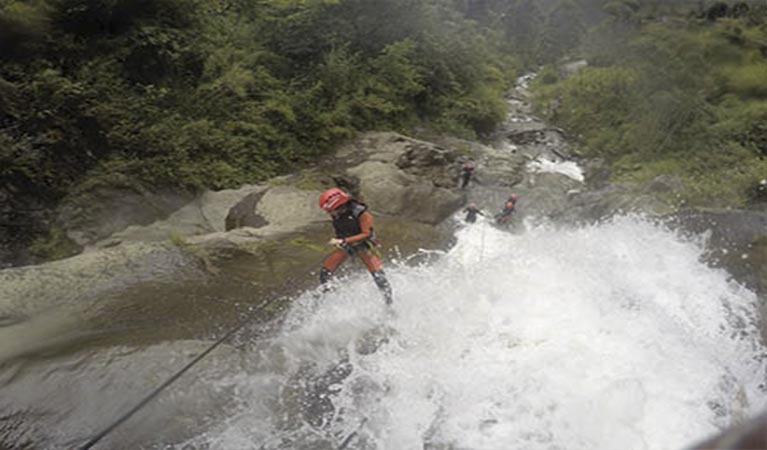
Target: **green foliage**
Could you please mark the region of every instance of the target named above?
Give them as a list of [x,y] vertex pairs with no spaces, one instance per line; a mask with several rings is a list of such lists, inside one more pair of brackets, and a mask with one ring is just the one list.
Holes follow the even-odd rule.
[[98,35],[112,35],[124,33],[140,23],[152,23],[169,27],[184,28],[189,27],[195,20],[195,14],[197,10],[197,0],[49,0],[53,10],[51,17],[58,29],[82,37]]
[[578,46],[585,30],[585,26],[580,10],[574,2],[566,0],[562,0],[547,14],[544,22],[542,35],[540,39],[540,48],[539,53],[546,56],[549,61],[555,61],[573,52]]
[[717,111],[717,120],[712,130],[713,134],[724,140],[735,142],[743,148],[751,151],[753,156],[767,157],[767,101],[744,101],[738,98],[730,97],[721,103]]
[[26,53],[34,50],[45,38],[48,29],[46,3],[39,1],[7,1],[0,3],[0,61],[15,58],[23,58]]
[[483,86],[463,97],[457,99],[449,111],[445,119],[447,124],[453,127],[460,129],[460,124],[467,123],[471,127],[467,129],[468,136],[483,136],[488,135],[495,130],[496,125],[506,114],[506,106],[496,90]]
[[723,73],[727,79],[727,86],[729,91],[737,94],[745,98],[767,98],[767,62],[758,62],[728,69]]
[[767,162],[763,159],[754,159],[749,151],[740,148],[735,144],[727,144],[727,146],[717,149],[717,151],[705,154],[696,159],[696,163],[691,170],[689,166],[680,171],[690,179],[690,188],[686,195],[688,203],[701,206],[734,207],[742,207],[746,206],[750,191],[764,176],[767,171]]
[[[767,30],[742,10],[736,15],[729,6],[704,12],[717,17],[705,21],[677,15],[665,8],[663,20],[651,20],[644,16],[646,9],[630,7],[629,2],[607,3],[609,16],[603,25],[593,30],[593,41],[602,40],[602,46],[590,45],[588,51],[600,67],[591,67],[563,80],[536,83],[536,90],[542,112],[581,138],[587,154],[606,157],[613,162],[614,176],[620,180],[647,181],[662,173],[671,173],[682,177],[687,187],[685,198],[690,204],[714,203],[718,206],[742,206],[747,202],[749,190],[767,173],[767,103],[767,65],[764,60]],[[616,34],[616,22],[628,22],[634,29],[627,33]]]
[[613,0],[604,4],[603,8],[607,14],[609,14],[614,20],[625,23],[634,23],[637,19],[637,14],[640,9],[640,3],[636,0]]
[[547,112],[552,118],[577,134],[583,136],[588,148],[601,153],[616,155],[626,150],[623,135],[635,110],[637,87],[637,72],[631,69],[619,67],[586,68],[554,85],[548,84],[543,79],[539,89],[539,105],[551,105]]
[[552,65],[547,65],[539,72],[536,83],[541,83],[544,85],[549,85],[557,83],[561,79],[557,69]]

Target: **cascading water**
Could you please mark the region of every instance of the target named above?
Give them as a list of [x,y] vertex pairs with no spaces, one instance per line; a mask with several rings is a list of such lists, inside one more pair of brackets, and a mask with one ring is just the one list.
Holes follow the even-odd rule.
[[402,263],[386,267],[396,293],[395,314],[388,314],[372,281],[362,274],[348,278],[332,292],[317,297],[312,291],[300,295],[275,337],[254,344],[255,370],[215,381],[220,389],[233,389],[240,403],[205,432],[177,448],[254,449],[500,450],[523,449],[680,449],[765,406],[765,350],[758,338],[755,295],[730,279],[727,273],[704,265],[701,239],[686,238],[644,218],[624,215],[594,226],[559,228],[549,225],[530,226],[523,234],[513,234],[481,221],[456,231],[457,242],[449,251],[415,267]]

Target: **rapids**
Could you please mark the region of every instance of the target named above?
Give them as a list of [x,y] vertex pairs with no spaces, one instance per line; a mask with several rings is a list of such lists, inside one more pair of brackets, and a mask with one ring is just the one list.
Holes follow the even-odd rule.
[[326,295],[311,291],[300,294],[281,326],[270,339],[250,342],[253,370],[210,380],[217,388],[233,391],[238,403],[223,417],[212,421],[204,432],[174,448],[251,449],[510,450],[561,449],[681,449],[765,407],[765,350],[758,338],[755,295],[730,279],[726,272],[701,263],[705,242],[701,236],[683,236],[640,216],[622,216],[596,225],[574,228],[527,224],[527,231],[518,235],[496,228],[482,218],[474,225],[458,224],[456,244],[446,252],[429,252],[419,265],[400,261],[386,267],[395,291],[394,313],[387,312],[368,274],[351,275]]

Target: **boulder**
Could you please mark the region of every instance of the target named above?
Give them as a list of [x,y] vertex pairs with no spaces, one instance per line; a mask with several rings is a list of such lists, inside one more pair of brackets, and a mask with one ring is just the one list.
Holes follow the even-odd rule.
[[585,60],[579,60],[575,61],[569,62],[560,66],[559,73],[560,71],[560,76],[564,79],[574,74],[587,67],[588,67],[588,62]]
[[[165,218],[149,224],[134,224],[112,234],[109,238],[98,241],[92,248],[102,248],[137,241],[159,241],[174,237],[197,237],[194,242],[219,243],[226,246],[300,231],[312,224],[328,220],[315,201],[323,188],[339,186],[365,201],[374,213],[430,224],[440,223],[465,202],[463,193],[456,191],[458,152],[446,147],[392,133],[366,133],[341,147],[318,166],[289,176],[279,177],[268,184],[244,186],[238,189],[205,192]],[[504,164],[492,164],[499,177],[519,178],[504,172],[516,172],[523,159],[507,156]],[[70,233],[91,236],[88,229],[76,231],[70,228]]]
[[585,161],[583,165],[584,176],[587,184],[591,187],[595,189],[603,188],[608,184],[611,174],[610,164],[602,158],[593,158]]
[[257,228],[268,224],[268,221],[256,212],[256,206],[265,193],[263,192],[254,192],[247,195],[243,198],[229,210],[225,220],[225,230],[228,231],[236,228],[245,227],[252,227]]
[[[242,220],[242,216],[230,215],[230,211],[251,194],[256,196],[267,189],[267,185],[246,185],[238,189],[232,189],[217,191],[206,191],[162,220],[158,220],[148,225],[132,225],[111,235],[107,238],[93,244],[90,249],[109,247],[123,243],[136,242],[150,242],[167,240],[172,237],[200,235],[201,234],[226,231],[227,216],[230,221],[237,220],[231,217],[238,217]],[[250,223],[255,223],[255,218],[249,218]],[[238,211],[245,209],[240,204]]]
[[[725,268],[736,280],[755,292],[763,298],[767,295],[767,212],[749,210],[699,209],[685,209],[669,217],[668,223],[672,226],[693,234],[707,236],[707,261],[715,266]],[[767,315],[767,305],[763,301],[760,305],[762,323]],[[767,326],[762,326],[763,339],[767,339]]]
[[617,214],[634,213],[660,217],[676,211],[676,206],[668,201],[662,199],[656,195],[645,192],[645,186],[632,183],[612,183],[599,189],[581,192],[572,192],[565,207],[553,213],[552,217],[559,221],[566,223],[590,223],[602,220]]
[[129,179],[125,176],[115,176],[107,182],[89,184],[82,187],[62,201],[57,210],[55,222],[58,227],[65,231],[67,237],[82,247],[86,247],[132,225],[146,225],[167,217],[195,198],[194,192],[172,189],[156,189]]
[[95,310],[105,292],[123,289],[152,280],[160,282],[176,283],[199,277],[201,272],[195,257],[168,243],[135,243],[100,251],[81,254],[67,259],[36,265],[0,270],[0,317],[10,315],[31,316],[53,308],[74,307],[82,311]]
[[267,188],[260,200],[255,205],[255,213],[264,218],[266,224],[256,228],[256,235],[263,237],[267,237],[271,235],[281,235],[292,232],[299,231],[312,224],[328,220],[327,215],[319,208],[317,200],[321,191],[317,189],[303,189],[288,185],[278,185]]
[[372,211],[392,216],[404,217],[415,221],[436,224],[442,221],[463,204],[465,198],[462,194],[446,188],[436,186],[434,182],[407,173],[394,166],[374,161],[370,161],[348,170],[361,180],[361,194],[364,201],[370,206]]

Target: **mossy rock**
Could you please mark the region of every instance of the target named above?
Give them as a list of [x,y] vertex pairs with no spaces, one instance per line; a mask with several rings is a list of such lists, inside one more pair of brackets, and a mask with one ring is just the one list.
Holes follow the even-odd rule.
[[66,258],[76,255],[82,251],[82,247],[68,237],[65,231],[59,227],[55,226],[48,231],[46,236],[38,238],[31,243],[29,247],[30,253],[39,258],[46,261],[52,261]]

